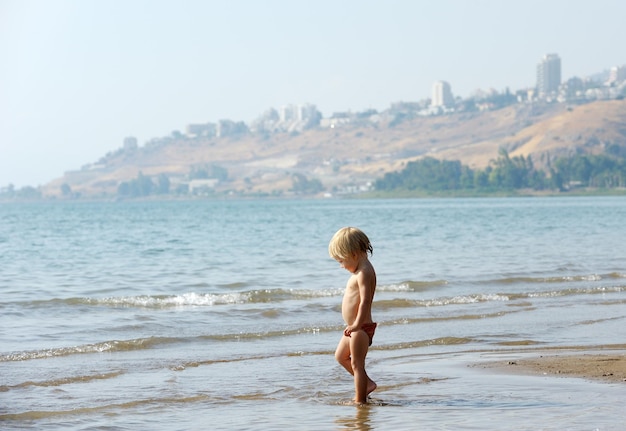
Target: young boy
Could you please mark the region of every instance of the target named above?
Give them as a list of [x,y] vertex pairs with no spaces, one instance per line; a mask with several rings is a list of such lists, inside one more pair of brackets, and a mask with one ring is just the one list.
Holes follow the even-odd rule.
[[368,254],[373,255],[373,248],[367,236],[359,229],[352,227],[345,227],[336,232],[329,244],[329,255],[339,262],[341,266],[352,274],[347,283],[342,303],[342,315],[347,326],[336,349],[335,358],[348,372],[354,376],[355,394],[354,402],[358,404],[367,403],[367,396],[378,387],[375,382],[369,378],[365,370],[365,359],[377,324],[372,321],[371,308],[376,286],[376,276],[375,271],[368,258]]

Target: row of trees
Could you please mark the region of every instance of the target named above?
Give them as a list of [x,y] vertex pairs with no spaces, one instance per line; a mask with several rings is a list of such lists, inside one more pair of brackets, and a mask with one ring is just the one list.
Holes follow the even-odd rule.
[[576,155],[564,158],[560,158],[550,165],[548,171],[535,168],[531,157],[518,156],[510,157],[507,151],[501,150],[499,155],[485,170],[473,170],[457,161],[443,161],[428,157],[417,161],[411,162],[401,171],[386,174],[375,182],[375,189],[383,191],[410,190],[437,191],[464,190],[489,191],[527,189],[542,190],[566,190],[574,186],[601,188],[609,188],[626,187],[626,158],[623,151],[618,147],[611,154],[593,155]]
[[[176,185],[173,189],[168,175],[162,173],[155,177],[149,177],[140,172],[138,176],[132,180],[120,183],[117,189],[117,196],[125,198],[133,198],[160,195],[165,195],[173,193],[179,195],[183,195],[188,193],[190,188],[185,184]],[[224,182],[228,177],[228,171],[224,167],[213,165],[193,166],[188,175],[188,180],[216,179]]]
[[622,156],[613,156],[606,154],[600,155],[578,156],[569,158],[557,159],[555,171],[553,175],[555,184],[561,189],[565,185],[577,182],[583,186],[601,188],[621,188],[626,187],[626,158]]
[[[191,191],[187,184],[180,184],[173,188],[167,175],[161,174],[155,177],[149,177],[140,172],[138,176],[132,180],[120,183],[117,189],[117,196],[123,198],[134,198],[172,194],[181,195],[189,194]],[[291,190],[297,194],[301,194],[305,195],[318,193],[325,190],[320,180],[316,179],[309,179],[304,174],[294,173],[292,176],[293,186]],[[189,180],[216,179],[214,180],[224,181],[228,179],[228,174],[226,169],[215,165],[209,166],[193,167],[188,176]],[[63,191],[64,196],[69,196],[68,192]]]
[[41,199],[41,191],[37,188],[30,186],[26,186],[21,188],[17,188],[12,184],[10,184],[5,187],[0,187],[0,199],[13,199],[34,200]]
[[155,181],[139,172],[138,177],[127,182],[123,182],[119,184],[117,191],[118,196],[129,198],[144,197],[152,195],[165,195],[170,193],[170,181],[166,174],[162,174],[158,175]]

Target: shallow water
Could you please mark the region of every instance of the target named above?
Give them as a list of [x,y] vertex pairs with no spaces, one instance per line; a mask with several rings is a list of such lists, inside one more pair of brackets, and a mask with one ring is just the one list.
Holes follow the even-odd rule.
[[[0,208],[0,421],[1,428],[74,429],[394,429],[445,429],[611,430],[623,427],[623,386],[568,378],[513,376],[468,366],[481,361],[513,357],[565,346],[593,347],[623,343],[625,317],[626,198],[596,198],[559,198],[319,201],[232,201],[2,204]],[[378,282],[373,314],[379,325],[368,358],[368,372],[380,385],[368,407],[346,406],[353,395],[352,379],[334,362],[333,352],[343,327],[340,310],[342,289],[349,274],[328,257],[327,244],[334,231],[347,224],[361,227],[372,239]]]

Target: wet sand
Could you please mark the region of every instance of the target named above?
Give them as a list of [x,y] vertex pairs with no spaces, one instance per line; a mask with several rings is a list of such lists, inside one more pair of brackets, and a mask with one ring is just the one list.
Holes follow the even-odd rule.
[[517,359],[511,359],[478,364],[473,366],[485,368],[498,369],[506,373],[569,377],[575,377],[611,383],[621,382],[626,384],[626,349],[608,352],[589,350],[584,352],[574,351],[556,353],[550,352],[531,357],[521,357]]

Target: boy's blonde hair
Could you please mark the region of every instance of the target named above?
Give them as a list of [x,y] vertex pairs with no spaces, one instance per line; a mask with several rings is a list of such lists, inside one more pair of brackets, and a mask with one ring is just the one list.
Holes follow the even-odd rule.
[[350,257],[355,254],[363,253],[373,255],[373,248],[368,237],[360,229],[353,227],[344,227],[335,233],[329,244],[329,253],[332,258],[337,259],[344,259]]

